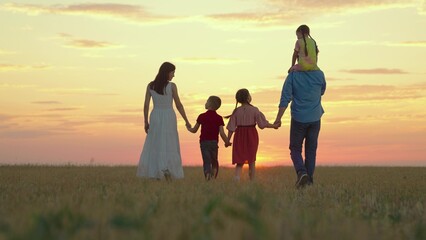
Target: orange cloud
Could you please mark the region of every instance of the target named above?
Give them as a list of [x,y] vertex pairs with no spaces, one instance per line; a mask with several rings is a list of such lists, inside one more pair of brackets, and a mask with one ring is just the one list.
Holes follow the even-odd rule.
[[126,4],[116,4],[112,3],[102,4],[93,3],[83,4],[61,5],[20,4],[10,3],[0,5],[0,9],[17,12],[22,12],[29,15],[50,14],[57,14],[80,15],[99,17],[109,17],[115,19],[123,20],[141,23],[154,22],[161,22],[176,19],[177,17],[158,15],[150,13],[142,6]]
[[139,113],[139,114],[143,113],[143,108],[136,108],[134,109],[122,109],[118,110],[119,112],[128,113]]
[[15,88],[19,89],[26,88],[32,88],[36,87],[36,85],[24,84],[14,84],[2,83],[4,84],[0,84],[0,88]]
[[35,101],[31,103],[35,104],[48,105],[57,104],[61,104],[61,102],[55,101]]
[[321,15],[333,13],[338,13],[360,11],[369,11],[382,8],[397,7],[404,7],[417,6],[419,1],[413,0],[409,0],[405,1],[401,0],[359,0],[337,1],[322,0],[316,1],[306,0],[292,1],[270,0],[263,0],[263,10],[258,10],[258,9],[248,12],[227,13],[207,15],[206,18],[225,22],[238,22],[252,24],[256,26],[288,26],[297,23],[309,21],[309,16],[315,17]]
[[226,58],[206,57],[188,57],[186,58],[181,58],[173,60],[176,62],[195,63],[199,64],[203,63],[214,64],[231,64],[235,63],[248,62],[248,60],[241,59],[235,58]]
[[350,69],[342,70],[342,72],[350,73],[355,74],[406,74],[409,72],[406,72],[400,69],[396,69],[380,68],[374,68],[370,69]]
[[16,53],[11,51],[0,49],[0,55],[11,55]]
[[284,11],[279,11],[275,12],[254,12],[238,13],[234,13],[214,14],[205,16],[209,19],[216,20],[228,22],[235,22],[235,21],[254,24],[257,25],[290,25],[300,21],[303,17],[296,13],[289,11],[290,12]]
[[426,47],[426,41],[405,41],[403,42],[397,43],[396,45],[402,46],[419,47]]
[[77,39],[72,36],[72,35],[64,33],[59,33],[59,36],[66,40],[67,42],[66,46],[70,47],[79,48],[94,49],[94,48],[98,49],[99,48],[107,48],[118,47],[119,45],[103,41],[99,41],[84,39]]
[[326,80],[327,81],[344,81],[355,80],[351,78],[346,78],[332,77],[328,77],[327,75]]
[[0,62],[0,72],[3,71],[18,71],[37,70],[42,70],[47,69],[51,67],[52,66],[44,64],[36,65],[26,65],[8,64],[1,64]]
[[48,109],[48,111],[72,111],[79,110],[82,108],[76,107],[67,107],[63,108],[56,108]]
[[5,130],[0,132],[0,138],[14,139],[27,138],[35,138],[44,136],[48,136],[55,135],[55,133],[49,130],[34,130],[30,129],[26,130],[20,130],[15,129],[11,130]]
[[416,85],[403,86],[381,85],[353,85],[337,87],[329,87],[325,95],[324,96],[324,100],[329,101],[357,101],[380,100],[410,99],[417,99],[425,97],[426,85],[418,84]]
[[120,94],[112,93],[106,93],[100,92],[100,90],[99,89],[87,88],[49,88],[47,89],[39,89],[40,92],[44,92],[53,93],[59,95],[86,95],[105,96],[116,96]]

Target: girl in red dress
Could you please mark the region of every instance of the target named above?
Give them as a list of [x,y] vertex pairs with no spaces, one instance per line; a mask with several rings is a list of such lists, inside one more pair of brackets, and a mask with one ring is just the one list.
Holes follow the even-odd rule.
[[[227,126],[228,132],[228,140],[230,141],[233,134],[235,132],[233,143],[232,156],[232,164],[236,164],[235,175],[235,180],[239,181],[243,165],[248,162],[249,166],[249,176],[250,180],[253,180],[255,176],[255,163],[259,140],[258,134],[256,128],[256,123],[260,129],[269,128],[278,128],[280,124],[270,124],[266,119],[263,113],[256,107],[250,104],[251,100],[251,95],[247,89],[239,89],[236,94],[236,107],[231,115],[224,117],[230,119]],[[239,102],[242,106],[237,107]]]

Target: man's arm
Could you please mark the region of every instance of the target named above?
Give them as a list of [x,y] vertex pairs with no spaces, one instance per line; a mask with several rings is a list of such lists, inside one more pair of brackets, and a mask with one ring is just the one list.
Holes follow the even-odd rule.
[[280,107],[277,114],[276,119],[274,123],[275,124],[279,124],[280,127],[281,125],[281,120],[284,113],[287,107]]

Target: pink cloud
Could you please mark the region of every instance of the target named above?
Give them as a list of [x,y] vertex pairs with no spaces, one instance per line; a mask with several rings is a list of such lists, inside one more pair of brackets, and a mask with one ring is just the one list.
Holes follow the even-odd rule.
[[7,3],[9,4],[0,5],[0,8],[5,10],[25,13],[29,15],[50,14],[59,14],[80,15],[100,17],[109,17],[117,19],[141,23],[152,22],[160,22],[168,20],[176,19],[176,17],[152,14],[146,10],[143,6],[126,4],[120,4],[108,3],[102,4],[92,3],[82,4],[60,5],[23,4]]
[[103,48],[109,48],[116,47],[120,46],[118,45],[104,41],[100,41],[85,39],[77,39],[73,36],[69,34],[65,33],[59,33],[58,35],[62,38],[67,42],[66,46],[70,47],[79,48],[83,48],[87,49],[96,48],[96,49]]
[[381,8],[417,6],[418,2],[414,0],[402,1],[404,0],[359,0],[337,1],[322,0],[318,1],[304,0],[292,1],[270,0],[263,0],[263,10],[257,10],[242,12],[237,12],[209,15],[205,18],[227,22],[239,22],[257,25],[260,26],[285,26],[292,25],[296,23],[305,22],[317,16],[334,13],[341,13],[356,10],[365,11],[369,11]]
[[405,42],[401,42],[396,45],[399,45],[406,46],[421,47],[425,47],[426,45],[426,41],[403,41]]
[[48,105],[61,104],[61,102],[55,101],[35,101],[31,103],[35,104]]
[[66,107],[62,108],[56,108],[48,109],[48,111],[72,111],[79,110],[82,108],[74,107]]
[[52,66],[44,64],[36,65],[28,65],[10,64],[1,64],[0,62],[0,72],[3,71],[18,71],[37,70],[43,70],[47,69],[51,67]]
[[424,97],[424,92],[426,92],[426,86],[422,85],[396,86],[388,85],[347,85],[349,86],[333,87],[329,87],[326,93],[323,97],[325,101],[357,101],[380,100],[385,100],[408,99],[418,99]]
[[409,73],[403,70],[399,69],[392,68],[394,69],[384,68],[374,68],[370,69],[350,69],[342,70],[342,72],[350,73],[355,74],[406,74]]

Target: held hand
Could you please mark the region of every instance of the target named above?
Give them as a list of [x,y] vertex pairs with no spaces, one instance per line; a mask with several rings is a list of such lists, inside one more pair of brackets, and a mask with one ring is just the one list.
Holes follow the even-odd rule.
[[187,125],[186,126],[187,130],[190,132],[192,132],[192,127]]
[[192,128],[192,125],[188,122],[187,121],[186,125],[185,125],[188,130]]
[[279,129],[277,128],[281,127],[281,121],[275,121],[273,125],[274,125],[274,129]]
[[225,143],[225,148],[226,148],[232,145],[232,143],[228,141],[228,142]]

